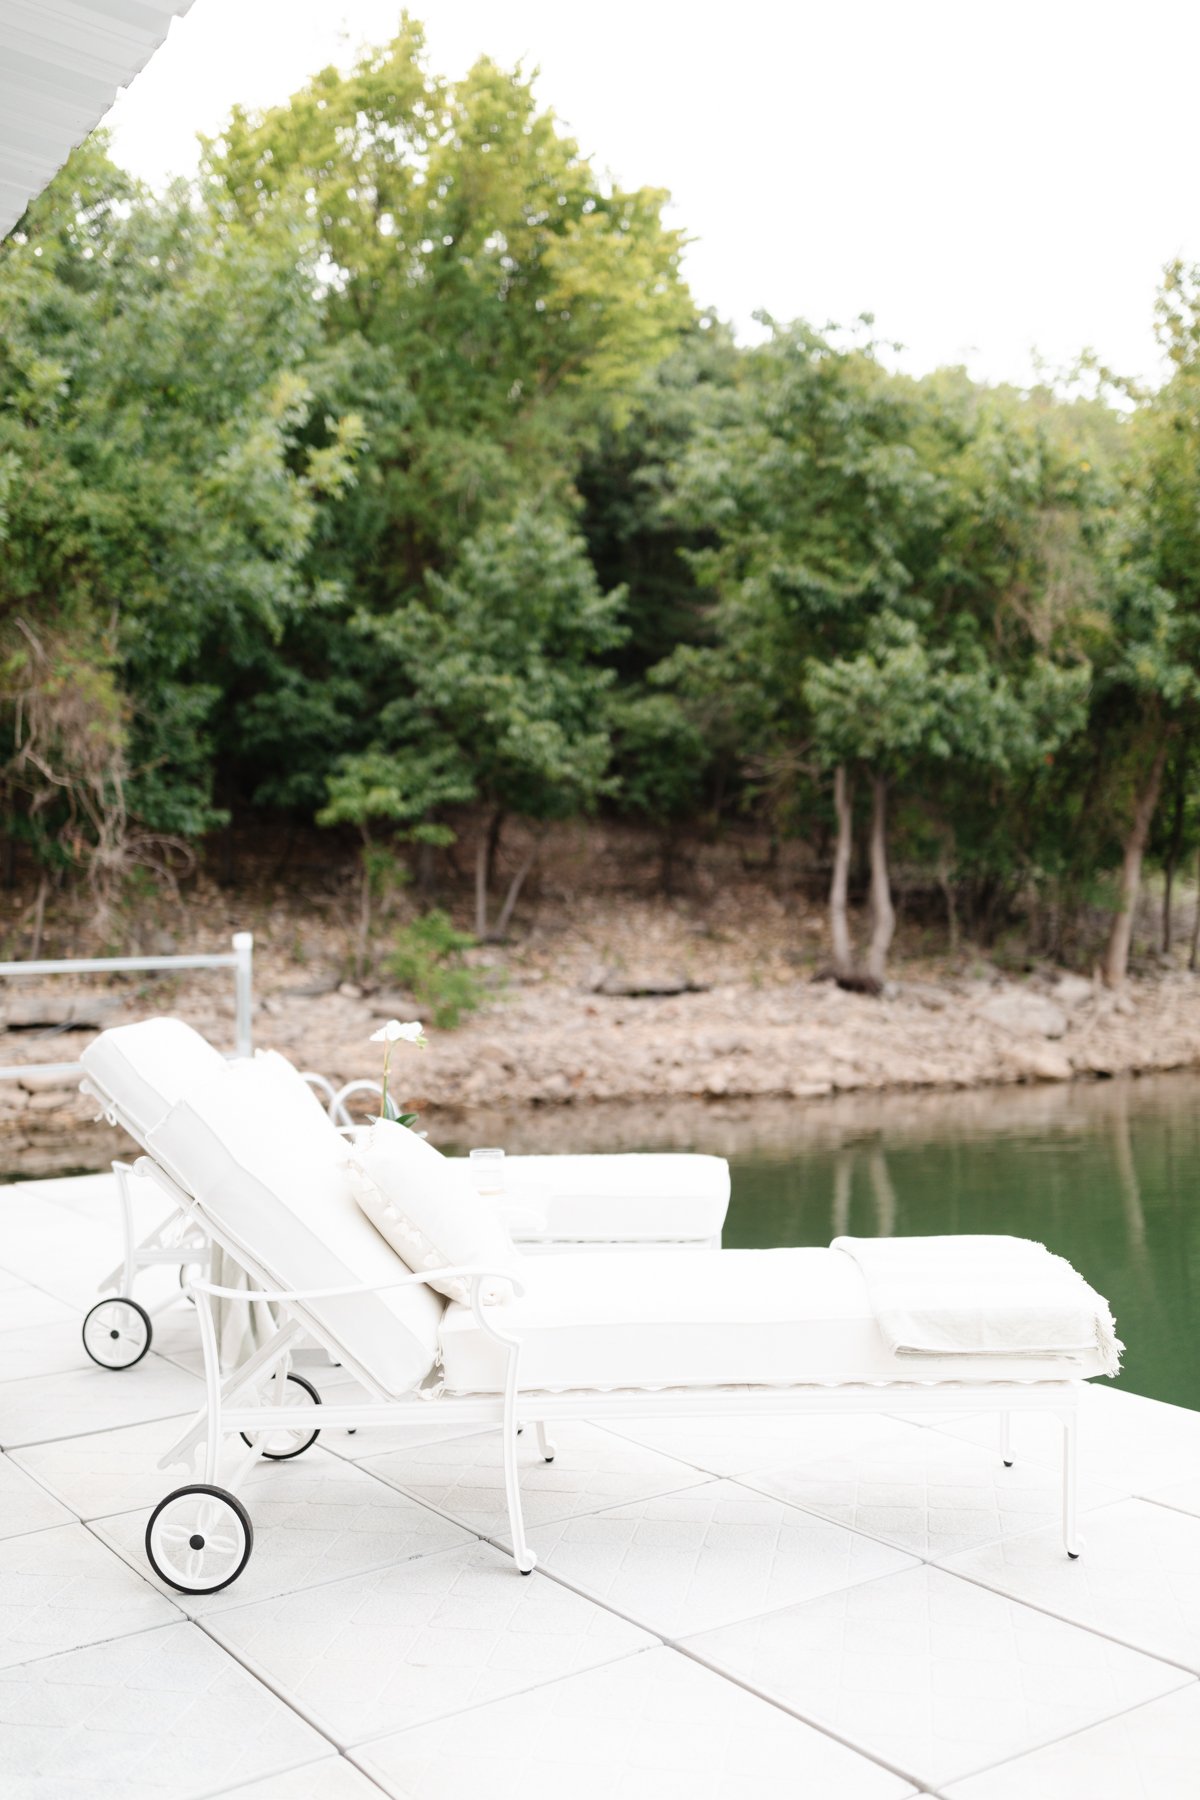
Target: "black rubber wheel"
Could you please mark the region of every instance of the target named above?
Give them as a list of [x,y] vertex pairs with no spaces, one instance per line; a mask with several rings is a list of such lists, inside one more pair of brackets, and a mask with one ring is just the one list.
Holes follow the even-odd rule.
[[[264,1448],[261,1454],[266,1460],[279,1461],[292,1459],[300,1455],[314,1444],[320,1435],[319,1430],[315,1429],[304,1440],[290,1448],[274,1450]],[[294,1372],[289,1372],[286,1379],[304,1392],[315,1406],[322,1404],[320,1395],[313,1384],[306,1378]],[[243,1431],[240,1435],[247,1445],[253,1447],[254,1438]],[[285,1432],[289,1436],[299,1435],[296,1430]],[[281,1434],[273,1432],[267,1436],[277,1436]]]
[[90,1359],[99,1367],[119,1371],[134,1367],[149,1351],[153,1334],[150,1316],[140,1304],[130,1299],[118,1296],[101,1300],[85,1315],[81,1333],[83,1346]]
[[158,1578],[181,1593],[204,1594],[219,1592],[237,1579],[246,1565],[253,1547],[253,1525],[243,1503],[226,1490],[206,1484],[191,1484],[173,1491],[157,1504],[147,1523],[145,1541],[146,1557]]

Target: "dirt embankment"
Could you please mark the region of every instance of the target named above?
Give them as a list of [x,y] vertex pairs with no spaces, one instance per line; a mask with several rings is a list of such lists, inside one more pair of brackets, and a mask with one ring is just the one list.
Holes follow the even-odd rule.
[[[464,1111],[496,1117],[519,1109],[740,1098],[818,1105],[830,1095],[899,1088],[951,1089],[1020,1082],[1055,1082],[1200,1065],[1200,980],[1177,967],[1136,979],[1118,996],[1079,976],[1048,970],[1016,977],[968,957],[952,968],[909,954],[882,998],[852,994],[811,976],[821,954],[821,921],[767,895],[730,891],[696,906],[598,896],[540,911],[519,943],[471,953],[490,987],[486,1005],[453,1032],[432,1032],[425,1053],[397,1046],[392,1086],[424,1113]],[[233,1046],[233,991],[224,975],[167,979],[12,981],[0,990],[0,1062],[31,1065],[21,1081],[0,1082],[0,1170],[10,1174],[96,1166],[113,1153],[112,1132],[90,1123],[88,1107],[69,1084],[37,1074],[36,1063],[73,1058],[96,1026],[175,1011],[224,1046]],[[343,941],[281,901],[173,933],[182,948],[225,948],[228,924],[251,924],[256,932],[254,1039],[339,1082],[379,1073],[380,1051],[369,1035],[387,1016],[416,1017],[413,997],[382,984],[346,981]]]

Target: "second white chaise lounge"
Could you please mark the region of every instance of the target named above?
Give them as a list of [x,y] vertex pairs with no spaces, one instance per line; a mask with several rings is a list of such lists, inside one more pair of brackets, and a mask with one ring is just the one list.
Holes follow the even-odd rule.
[[[210,1306],[219,1289],[203,1279],[194,1283],[205,1356],[206,1405],[162,1463],[204,1456],[200,1476],[166,1494],[147,1522],[147,1555],[162,1579],[185,1591],[209,1592],[234,1580],[251,1552],[254,1528],[236,1490],[255,1457],[298,1455],[323,1427],[366,1430],[404,1420],[498,1427],[502,1433],[510,1548],[523,1573],[535,1565],[524,1534],[519,1489],[519,1425],[536,1422],[541,1453],[553,1454],[544,1429],[555,1420],[759,1413],[805,1416],[823,1412],[1050,1411],[1063,1426],[1063,1532],[1067,1554],[1077,1554],[1075,1475],[1078,1394],[1082,1380],[1111,1370],[1099,1327],[1108,1310],[1097,1297],[1097,1343],[1069,1352],[903,1357],[888,1349],[860,1269],[842,1250],[569,1253],[411,1274],[360,1209],[346,1167],[346,1144],[310,1095],[249,1062],[231,1066],[178,1102],[153,1132],[139,1170],[161,1184],[188,1218],[247,1271],[258,1297],[279,1307],[281,1323],[273,1339],[222,1379]],[[358,1379],[362,1400],[312,1409],[311,1387],[289,1380],[292,1351],[312,1338]],[[222,1444],[240,1432],[251,1446],[224,1486],[218,1485]],[[468,1302],[446,1301],[428,1285],[454,1273],[470,1286]],[[483,1304],[484,1284],[515,1279],[517,1292],[501,1306]]]

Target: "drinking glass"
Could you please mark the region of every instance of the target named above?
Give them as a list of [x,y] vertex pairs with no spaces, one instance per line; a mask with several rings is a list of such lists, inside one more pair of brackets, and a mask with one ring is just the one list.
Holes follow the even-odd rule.
[[505,1154],[503,1148],[491,1147],[472,1148],[469,1154],[473,1184],[480,1197],[499,1201],[506,1193]]

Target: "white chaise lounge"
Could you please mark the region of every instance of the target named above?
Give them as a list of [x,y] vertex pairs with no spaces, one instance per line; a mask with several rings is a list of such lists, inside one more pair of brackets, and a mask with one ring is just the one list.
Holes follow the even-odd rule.
[[[368,1429],[406,1421],[500,1428],[512,1550],[518,1569],[527,1574],[535,1560],[524,1536],[518,1475],[520,1422],[536,1424],[540,1453],[554,1455],[544,1428],[557,1419],[768,1413],[801,1415],[830,1412],[1051,1411],[1063,1424],[1063,1532],[1067,1554],[1077,1555],[1075,1479],[1078,1394],[1082,1381],[1107,1369],[1101,1348],[1079,1347],[1069,1354],[902,1356],[889,1352],[859,1267],[839,1249],[546,1255],[410,1273],[361,1208],[347,1166],[346,1143],[305,1089],[286,1086],[266,1066],[243,1062],[200,1084],[146,1135],[150,1154],[136,1168],[165,1188],[186,1218],[234,1258],[256,1284],[252,1297],[277,1304],[282,1322],[271,1340],[222,1380],[211,1308],[219,1284],[193,1280],[205,1359],[206,1405],[159,1466],[203,1457],[202,1476],[170,1491],[152,1512],[145,1532],[148,1557],[159,1577],[185,1592],[212,1592],[236,1579],[252,1551],[253,1526],[236,1490],[256,1457],[288,1458],[307,1449],[322,1428]],[[313,1339],[358,1380],[362,1400],[310,1410],[320,1397],[289,1368],[297,1344]],[[223,1442],[239,1432],[248,1446],[225,1485],[217,1485]],[[446,1302],[429,1284],[454,1278],[467,1285],[469,1300]],[[501,1304],[485,1304],[485,1289],[515,1280],[515,1292]]]
[[[567,1246],[591,1249],[672,1247],[694,1249],[719,1247],[730,1193],[729,1165],[720,1157],[686,1153],[509,1156],[505,1164],[512,1237],[529,1253],[554,1251]],[[142,1150],[175,1105],[226,1069],[228,1060],[201,1034],[177,1018],[161,1017],[104,1031],[82,1052],[83,1088],[110,1124],[121,1127]],[[209,1268],[209,1244],[199,1219],[185,1219],[173,1208],[140,1240],[137,1234],[128,1162],[114,1160],[123,1247],[121,1259],[97,1286],[106,1297],[89,1310],[83,1323],[83,1344],[92,1360],[112,1370],[132,1368],[151,1347],[154,1315],[172,1299],[148,1307],[134,1296],[139,1270],[164,1265],[179,1268],[181,1281]],[[378,1099],[379,1087],[365,1080],[337,1088],[314,1071],[299,1076],[272,1052],[260,1052],[315,1089],[335,1126],[350,1126],[348,1099],[361,1093]],[[471,1181],[467,1158],[449,1159],[464,1187]]]

